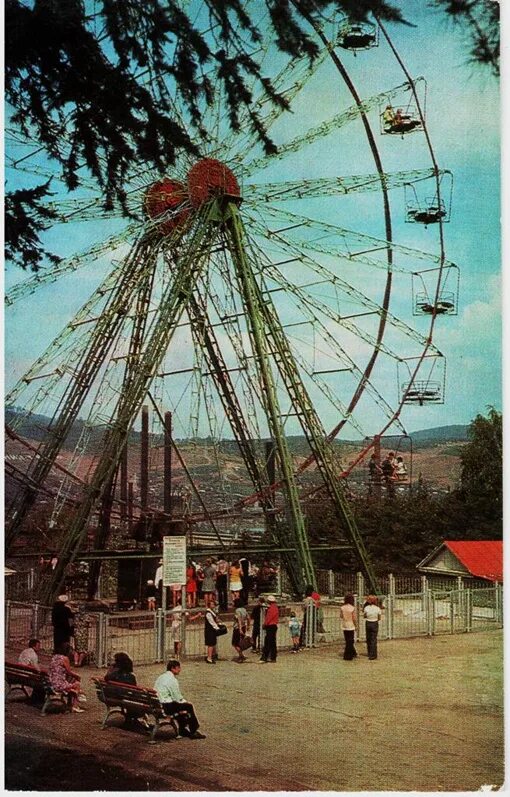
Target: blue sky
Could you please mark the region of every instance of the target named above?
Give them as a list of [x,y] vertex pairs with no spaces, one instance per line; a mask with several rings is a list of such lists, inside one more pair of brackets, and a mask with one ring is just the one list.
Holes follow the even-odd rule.
[[[497,82],[481,69],[468,64],[465,43],[442,15],[428,8],[425,2],[403,3],[404,11],[417,27],[389,26],[389,32],[412,75],[427,78],[427,122],[439,167],[453,171],[454,183],[451,222],[444,226],[447,258],[461,267],[459,316],[438,319],[434,341],[447,360],[446,399],[443,405],[405,409],[404,422],[409,431],[454,423],[468,423],[477,412],[484,412],[487,405],[501,406],[501,318],[499,168],[499,99]],[[76,273],[43,288],[6,311],[5,372],[8,389],[43,350],[91,292],[113,259],[128,251],[126,246]],[[359,122],[353,124],[252,176],[255,182],[368,173],[374,171]],[[352,103],[328,62],[294,103],[293,110],[274,126],[275,140],[286,141]],[[379,195],[355,195],[344,202],[343,198],[303,201],[298,209],[306,215],[380,237],[383,233]],[[404,82],[404,77],[382,41],[378,48],[355,55],[341,51],[343,60],[363,99]],[[405,138],[377,137],[386,171],[427,168],[430,164],[422,133],[417,133]],[[56,226],[48,235],[48,242],[66,256],[119,229],[119,223],[89,223]],[[438,252],[437,229],[405,224],[403,191],[397,190],[391,194],[396,242],[428,252]],[[402,285],[395,289],[391,310],[425,335],[429,320],[410,317],[408,297]],[[7,265],[6,288],[24,277]],[[395,380],[395,376],[381,367],[379,379]],[[361,270],[358,278],[346,269],[346,277],[363,282]],[[7,181],[17,180],[7,169]]]

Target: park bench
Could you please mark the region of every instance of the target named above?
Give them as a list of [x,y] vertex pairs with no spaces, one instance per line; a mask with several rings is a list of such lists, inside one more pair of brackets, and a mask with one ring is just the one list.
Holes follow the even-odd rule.
[[38,670],[33,667],[13,662],[5,662],[5,676],[6,682],[9,688],[8,693],[17,689],[21,690],[27,698],[31,696],[26,688],[43,690],[45,699],[40,714],[45,715],[48,708],[52,702],[56,701],[63,704],[66,710],[70,710],[70,706],[67,693],[56,691],[50,684],[48,673],[45,669]]
[[106,728],[109,717],[115,713],[121,713],[125,718],[128,713],[139,718],[148,715],[154,719],[154,724],[148,729],[150,736],[149,743],[155,743],[155,736],[162,725],[171,725],[178,736],[178,726],[175,715],[166,715],[158,699],[157,694],[153,689],[108,681],[93,676],[92,680],[95,686],[98,699],[106,706],[106,714],[101,727]]

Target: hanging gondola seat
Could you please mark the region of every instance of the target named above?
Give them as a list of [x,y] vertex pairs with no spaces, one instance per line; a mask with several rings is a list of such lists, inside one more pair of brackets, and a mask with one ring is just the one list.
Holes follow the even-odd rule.
[[402,135],[410,132],[421,125],[421,121],[408,115],[404,115],[397,119],[396,119],[389,124],[385,125],[384,130],[385,133]]
[[367,32],[351,30],[343,36],[340,42],[340,46],[345,49],[365,49],[374,45],[376,40],[376,36]]
[[436,205],[432,205],[424,209],[416,208],[411,208],[407,210],[407,217],[409,221],[412,221],[426,225],[439,222],[439,221],[447,216],[447,213],[445,209]]

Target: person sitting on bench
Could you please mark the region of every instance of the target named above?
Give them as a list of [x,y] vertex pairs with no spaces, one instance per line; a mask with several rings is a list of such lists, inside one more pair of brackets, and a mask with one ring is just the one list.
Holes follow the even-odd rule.
[[[113,662],[105,675],[104,680],[108,682],[112,682],[135,686],[137,683],[133,670],[133,663],[129,655],[124,652],[119,652],[114,654],[114,658]],[[125,726],[131,729],[147,729],[148,725],[147,719],[127,710],[125,717]]]
[[[21,652],[18,658],[18,663],[27,666],[31,667],[38,671],[40,670],[38,655],[41,648],[40,640],[36,638],[31,638],[28,643],[28,647]],[[38,705],[44,703],[45,697],[45,693],[43,687],[34,687],[28,702]]]
[[157,678],[154,687],[165,714],[175,716],[178,724],[179,732],[177,738],[184,737],[195,739],[202,739],[206,736],[198,731],[199,723],[195,713],[193,705],[185,700],[181,692],[177,677],[181,669],[180,662],[172,658],[167,665],[167,671]]

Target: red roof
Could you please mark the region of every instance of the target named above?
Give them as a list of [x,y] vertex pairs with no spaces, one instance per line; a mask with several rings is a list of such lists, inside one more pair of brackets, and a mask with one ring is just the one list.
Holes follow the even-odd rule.
[[444,544],[469,571],[472,575],[493,581],[503,582],[503,541],[445,541]]

